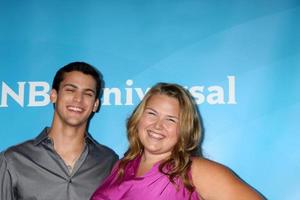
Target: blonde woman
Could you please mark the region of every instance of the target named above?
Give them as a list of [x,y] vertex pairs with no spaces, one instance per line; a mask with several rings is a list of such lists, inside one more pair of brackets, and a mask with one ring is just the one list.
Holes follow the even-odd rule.
[[200,142],[202,129],[197,108],[189,92],[181,86],[176,84],[159,83],[151,88],[129,118],[127,124],[127,134],[129,142],[129,147],[125,155],[115,166],[111,174],[102,185],[96,191],[91,199],[94,200],[116,200],[120,199],[127,200],[182,200],[189,199],[196,200],[200,199],[213,200],[220,200],[224,199],[233,200],[255,200],[264,199],[258,193],[239,179],[228,169],[222,165],[199,156],[196,156],[197,148]]

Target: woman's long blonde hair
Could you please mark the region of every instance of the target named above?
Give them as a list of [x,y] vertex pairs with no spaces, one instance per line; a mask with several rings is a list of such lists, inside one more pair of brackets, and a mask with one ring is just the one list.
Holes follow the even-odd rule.
[[194,100],[190,93],[180,85],[169,83],[156,83],[147,93],[139,104],[134,110],[127,122],[127,136],[129,143],[129,147],[119,164],[118,177],[120,181],[124,175],[124,171],[127,164],[138,156],[143,152],[143,146],[138,137],[138,124],[149,100],[153,95],[160,94],[177,99],[179,103],[180,110],[179,119],[179,124],[180,128],[178,141],[173,149],[170,157],[162,162],[159,167],[160,172],[167,175],[172,183],[175,184],[175,178],[181,178],[185,187],[192,193],[194,188],[190,180],[189,174],[188,174],[191,167],[191,157],[197,153],[202,131],[200,117]]

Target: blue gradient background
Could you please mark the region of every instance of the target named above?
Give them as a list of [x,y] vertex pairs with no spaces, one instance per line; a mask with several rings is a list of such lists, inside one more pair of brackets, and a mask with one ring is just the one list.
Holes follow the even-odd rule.
[[[232,75],[236,77],[236,94],[237,104],[213,105],[206,103],[199,105],[206,131],[203,145],[204,153],[207,157],[228,166],[247,182],[271,200],[300,200],[300,138],[299,134],[300,92],[300,2],[295,0],[266,1],[262,0],[243,1],[159,0],[149,1],[131,0],[119,1],[113,0],[61,1],[57,0],[47,1],[32,0],[22,1],[12,0],[8,1],[0,0],[0,79],[17,92],[17,81],[45,81],[51,84],[53,76],[58,68],[72,61],[82,60],[97,66],[103,73],[108,88],[117,87],[125,92],[126,80],[130,79],[134,81],[132,88],[136,87],[147,88],[159,81],[176,82],[189,87],[197,85],[204,86],[218,85],[227,87],[227,76]],[[50,125],[53,111],[52,104],[41,107],[21,107],[9,97],[8,106],[0,108],[0,150],[36,136],[45,125]],[[113,106],[102,106],[100,113],[96,114],[91,122],[90,131],[96,139],[114,149],[121,156],[126,149],[125,121],[135,106]],[[25,106],[28,102],[28,84],[25,88]],[[134,105],[139,101],[135,95]]]

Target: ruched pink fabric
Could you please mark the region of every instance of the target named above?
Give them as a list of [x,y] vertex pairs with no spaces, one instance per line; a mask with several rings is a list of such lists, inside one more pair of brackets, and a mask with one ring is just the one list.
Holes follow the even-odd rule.
[[109,176],[99,188],[95,192],[91,198],[91,200],[157,200],[199,200],[197,193],[193,192],[190,199],[190,193],[184,186],[181,180],[179,179],[176,180],[176,186],[170,182],[167,176],[159,172],[159,163],[155,164],[150,171],[140,177],[135,176],[137,170],[140,162],[140,157],[138,157],[129,163],[125,170],[125,175],[123,181],[120,183],[116,181],[117,172],[117,168],[115,167]]

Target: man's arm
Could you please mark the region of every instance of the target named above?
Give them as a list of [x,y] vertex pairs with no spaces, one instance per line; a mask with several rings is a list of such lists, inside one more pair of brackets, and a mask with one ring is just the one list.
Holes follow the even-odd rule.
[[7,200],[16,200],[16,198],[14,196],[13,188],[12,183],[12,179],[11,174],[8,168],[8,164],[6,160],[3,151],[0,155],[0,199]]

